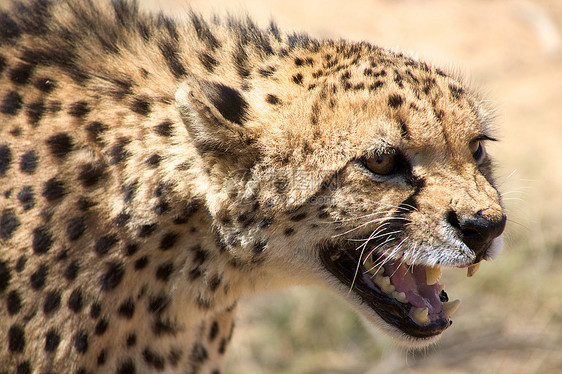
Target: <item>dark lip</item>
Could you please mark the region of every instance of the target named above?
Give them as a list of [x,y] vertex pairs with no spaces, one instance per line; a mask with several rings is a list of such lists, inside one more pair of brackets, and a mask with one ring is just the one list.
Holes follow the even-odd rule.
[[[412,306],[409,304],[404,304],[399,302],[385,293],[374,288],[361,281],[360,277],[355,277],[355,272],[359,261],[352,256],[346,251],[330,246],[320,251],[320,258],[326,269],[349,288],[353,282],[353,291],[383,319],[387,323],[397,328],[409,336],[418,339],[425,339],[438,336],[451,325],[451,321],[445,318],[439,319],[425,326],[421,326],[412,320],[408,314]],[[335,253],[341,253],[341,257],[335,260],[331,260]]]

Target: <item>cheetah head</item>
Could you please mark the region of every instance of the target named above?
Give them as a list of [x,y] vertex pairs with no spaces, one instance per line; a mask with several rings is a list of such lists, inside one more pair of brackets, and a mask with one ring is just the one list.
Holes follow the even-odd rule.
[[296,50],[291,63],[271,63],[262,67],[268,74],[254,74],[249,84],[242,88],[235,82],[208,81],[193,77],[186,80],[176,92],[177,105],[199,156],[199,188],[214,219],[217,233],[226,253],[242,265],[239,280],[254,291],[295,284],[314,284],[326,287],[342,297],[366,319],[409,346],[422,346],[435,340],[451,323],[450,317],[459,301],[450,301],[438,280],[443,267],[466,268],[472,274],[481,261],[493,258],[498,252],[506,219],[492,175],[491,161],[484,145],[492,139],[485,107],[455,79],[423,63],[368,46],[360,45],[342,55],[343,46],[333,43],[314,51]]

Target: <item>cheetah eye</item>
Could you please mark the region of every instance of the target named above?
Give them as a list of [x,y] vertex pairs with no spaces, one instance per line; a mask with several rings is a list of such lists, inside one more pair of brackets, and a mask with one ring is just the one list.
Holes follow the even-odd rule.
[[396,163],[396,158],[394,154],[386,153],[384,154],[376,155],[372,157],[363,157],[361,161],[364,166],[370,171],[376,174],[381,175],[389,175],[394,171]]
[[486,152],[484,147],[483,140],[478,139],[469,143],[469,147],[473,157],[477,164],[480,165],[484,159]]

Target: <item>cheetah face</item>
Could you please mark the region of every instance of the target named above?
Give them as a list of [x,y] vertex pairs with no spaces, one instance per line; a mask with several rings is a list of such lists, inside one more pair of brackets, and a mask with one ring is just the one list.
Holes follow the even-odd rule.
[[[268,285],[315,284],[328,288],[345,299],[368,320],[401,341],[412,346],[428,344],[448,328],[459,301],[451,301],[438,281],[443,267],[468,268],[469,276],[474,273],[482,260],[493,258],[499,250],[506,219],[492,176],[491,161],[485,149],[486,143],[492,140],[484,113],[477,100],[450,77],[411,62],[394,69],[396,75],[406,68],[415,82],[427,82],[424,94],[412,84],[390,85],[388,90],[357,89],[350,93],[340,86],[341,76],[329,76],[298,93],[269,86],[244,92],[222,84],[190,79],[178,91],[176,97],[181,114],[200,154],[204,170],[207,201],[223,240],[238,243],[228,248],[232,255],[252,263],[259,275],[251,287],[258,290],[266,278]],[[373,87],[372,81],[363,82],[368,62],[356,59],[345,74],[350,86]],[[305,87],[308,76],[303,72],[297,82]],[[291,74],[279,66],[278,75]]]

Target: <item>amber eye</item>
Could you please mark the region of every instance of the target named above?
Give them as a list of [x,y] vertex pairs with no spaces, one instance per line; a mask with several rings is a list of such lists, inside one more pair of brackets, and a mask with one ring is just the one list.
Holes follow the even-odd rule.
[[472,155],[477,164],[480,164],[483,160],[485,156],[485,149],[482,140],[473,140],[469,145]]
[[379,175],[387,175],[393,172],[396,162],[396,158],[394,154],[387,154],[376,155],[372,157],[366,157],[362,159],[364,166],[372,172]]

